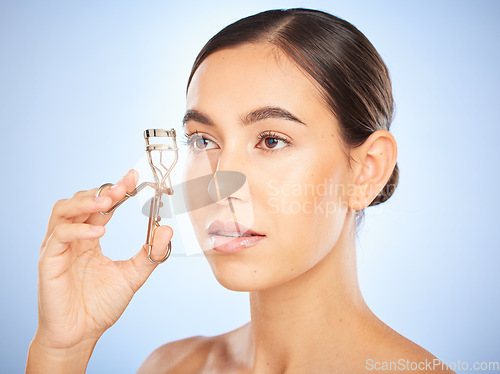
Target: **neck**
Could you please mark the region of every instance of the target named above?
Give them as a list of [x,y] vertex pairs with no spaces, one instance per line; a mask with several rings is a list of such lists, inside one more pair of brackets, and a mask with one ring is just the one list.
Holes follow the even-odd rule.
[[250,329],[250,340],[253,344],[253,365],[255,372],[266,372],[258,368],[271,368],[272,372],[290,370],[310,369],[313,362],[329,362],[334,364],[335,358],[344,356],[344,352],[352,351],[356,343],[353,334],[359,324],[370,312],[364,301],[359,288],[356,267],[354,217],[348,215],[341,234],[334,248],[318,263],[308,271],[290,281],[270,289],[250,293],[251,318]]

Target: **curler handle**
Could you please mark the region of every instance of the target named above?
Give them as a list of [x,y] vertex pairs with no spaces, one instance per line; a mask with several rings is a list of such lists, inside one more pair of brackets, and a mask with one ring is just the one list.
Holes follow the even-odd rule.
[[159,210],[161,205],[161,201],[162,191],[157,190],[156,188],[155,195],[151,200],[150,211],[146,243],[146,248],[147,246],[149,260],[153,263],[157,263],[157,264],[165,262],[168,258],[171,252],[171,242],[169,242],[167,250],[162,258],[158,260],[154,260],[151,256],[153,242],[153,238],[154,228],[159,227],[159,223],[161,219],[159,215]]

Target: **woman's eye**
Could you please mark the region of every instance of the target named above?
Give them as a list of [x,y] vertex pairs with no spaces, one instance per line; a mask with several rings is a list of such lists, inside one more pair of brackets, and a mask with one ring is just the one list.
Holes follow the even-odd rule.
[[[195,134],[189,135],[185,134],[186,139],[185,144],[199,151],[215,148],[215,143],[214,143],[210,140],[196,133]],[[213,146],[208,146],[209,142],[213,144]]]
[[272,133],[265,133],[260,135],[259,134],[260,143],[262,143],[263,147],[263,149],[267,151],[278,150],[282,149],[290,145],[290,141],[283,138],[282,138],[276,134]]

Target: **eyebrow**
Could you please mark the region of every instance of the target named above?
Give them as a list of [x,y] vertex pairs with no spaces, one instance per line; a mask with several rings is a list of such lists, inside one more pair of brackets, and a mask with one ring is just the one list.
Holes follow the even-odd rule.
[[[240,119],[240,123],[246,126],[265,119],[284,119],[306,126],[306,124],[286,109],[275,106],[265,106],[256,109],[246,114]],[[208,126],[216,126],[214,121],[213,121],[205,114],[195,109],[187,110],[183,118],[183,127],[189,121],[195,121]]]

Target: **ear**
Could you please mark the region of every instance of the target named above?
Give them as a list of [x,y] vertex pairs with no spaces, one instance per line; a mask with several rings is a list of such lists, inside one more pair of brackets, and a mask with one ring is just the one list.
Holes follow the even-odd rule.
[[353,169],[353,180],[354,182],[351,186],[349,200],[349,208],[356,210],[360,210],[368,206],[375,198],[387,183],[394,169],[397,158],[397,144],[392,134],[386,130],[377,130],[369,136],[367,140],[360,146],[351,151],[351,156],[356,160],[356,165]]

